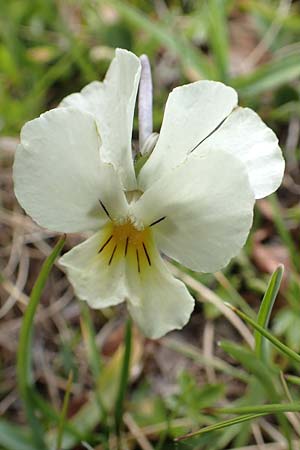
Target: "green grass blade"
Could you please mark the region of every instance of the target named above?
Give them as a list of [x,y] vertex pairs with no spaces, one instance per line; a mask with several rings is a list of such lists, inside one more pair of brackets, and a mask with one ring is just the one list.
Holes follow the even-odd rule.
[[300,386],[300,377],[292,375],[287,375],[289,374],[285,375],[285,379],[291,383],[296,385]]
[[299,77],[300,73],[300,61],[299,56],[296,52],[295,54],[284,55],[258,67],[254,72],[236,78],[231,81],[231,85],[238,90],[241,95],[249,96],[258,95],[265,91],[274,89]]
[[129,377],[130,361],[132,341],[132,323],[130,318],[129,318],[126,325],[125,335],[125,339],[124,341],[125,345],[123,361],[121,370],[120,383],[115,405],[115,424],[116,432],[117,436],[120,436],[122,420],[123,417],[124,403],[128,382]]
[[[283,275],[284,271],[283,265],[279,265],[272,275],[269,282],[267,289],[265,293],[258,313],[257,322],[261,327],[266,328],[268,327],[268,325],[272,309],[279,290]],[[255,339],[255,349],[257,356],[263,360],[267,359],[266,358],[265,339],[259,331],[255,331],[254,335]]]
[[294,403],[276,404],[256,405],[236,407],[220,408],[216,408],[210,409],[210,412],[216,414],[262,414],[271,414],[289,412],[300,412],[300,403]]
[[228,81],[228,32],[227,27],[226,6],[223,0],[210,0],[207,2],[208,14],[208,20],[209,24],[208,29],[208,39],[211,47],[213,51],[213,55],[216,63],[215,65],[218,72],[218,76],[219,80],[224,82]]
[[231,376],[248,383],[250,378],[249,374],[242,370],[237,368],[230,365],[226,362],[216,357],[211,358],[204,355],[202,353],[199,349],[191,344],[185,342],[181,342],[171,338],[166,337],[162,339],[163,345],[169,348],[177,353],[181,354],[190,359],[197,365],[201,366],[202,368],[204,364],[207,367],[211,367],[223,373]]
[[228,341],[221,341],[219,344],[220,348],[226,352],[232,358],[239,362],[241,366],[249,372],[249,374],[253,374],[255,377],[263,387],[267,395],[271,402],[276,403],[280,401],[278,396],[277,391],[278,386],[276,381],[275,381],[278,376],[278,371],[273,367],[268,366],[262,361],[257,357],[253,351],[242,346]]
[[[60,420],[60,415],[58,411],[49,403],[37,392],[33,391],[31,395],[35,405],[43,415],[46,418],[50,420],[53,424],[58,425]],[[72,424],[70,421],[65,421],[64,429],[70,434],[78,439],[78,441],[82,440],[83,438],[76,428]]]
[[42,428],[35,414],[34,405],[32,400],[31,391],[33,383],[32,371],[31,370],[32,360],[31,349],[34,317],[45,285],[53,265],[57,257],[62,249],[65,242],[65,237],[61,237],[58,242],[44,263],[37,279],[31,293],[28,305],[25,312],[20,332],[19,343],[17,354],[17,377],[18,389],[25,408],[26,415],[32,429],[33,438],[37,449],[41,450],[46,448],[44,441]]
[[160,44],[166,47],[177,55],[185,68],[192,68],[201,76],[207,78],[215,78],[215,71],[207,56],[194,46],[186,39],[176,31],[172,32],[169,23],[166,27],[163,22],[154,22],[145,14],[137,8],[125,2],[118,0],[101,0],[100,3],[107,4],[116,8],[118,12],[126,21],[150,34],[152,38]]
[[299,355],[276,338],[269,332],[259,325],[252,319],[242,312],[233,306],[227,303],[226,302],[226,306],[227,306],[235,312],[238,316],[244,320],[271,342],[278,350],[287,356],[291,359],[293,359],[295,362],[300,363],[300,355]]
[[298,248],[297,248],[293,239],[284,222],[282,215],[282,211],[281,211],[279,202],[276,194],[275,193],[269,196],[268,200],[272,208],[273,214],[273,219],[278,232],[283,242],[289,250],[291,258],[296,270],[300,270],[300,256]]
[[101,419],[103,425],[105,426],[107,417],[107,412],[103,401],[100,394],[98,386],[100,378],[101,371],[103,364],[96,343],[96,336],[89,308],[85,302],[81,302],[81,328],[84,340],[86,344],[88,359],[94,381],[94,388],[97,401],[99,408],[99,412]]
[[60,419],[58,430],[57,439],[56,450],[61,450],[62,448],[62,441],[65,425],[68,408],[69,405],[70,395],[73,379],[73,373],[71,370],[70,372],[67,383],[66,388]]
[[223,421],[213,425],[210,425],[199,430],[176,438],[175,439],[176,442],[188,439],[194,437],[198,436],[205,433],[218,430],[234,425],[247,421],[255,419],[264,415],[266,415],[262,413],[258,414],[253,414],[243,415],[239,417],[226,420]]
[[[279,384],[278,383],[278,369],[275,367],[270,365],[266,365],[264,361],[257,357],[253,350],[247,349],[241,346],[228,341],[222,341],[219,346],[232,357],[238,361],[245,369],[255,376],[255,377],[263,387],[270,402],[279,403],[281,399],[278,393]],[[279,413],[277,419],[284,434],[289,442],[290,439],[290,428],[286,418]]]

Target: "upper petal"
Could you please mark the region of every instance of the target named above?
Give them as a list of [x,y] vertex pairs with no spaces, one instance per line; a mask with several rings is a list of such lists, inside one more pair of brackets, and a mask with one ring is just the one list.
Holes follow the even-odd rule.
[[94,119],[90,114],[71,108],[57,108],[42,115],[38,118],[27,123],[21,131],[21,142],[16,151],[13,174],[16,195],[21,205],[30,216],[39,224],[52,230],[63,232],[75,232],[98,228],[106,222],[108,217],[98,201],[101,200],[110,214],[117,217],[126,214],[128,205],[117,174],[112,165],[102,162],[99,155],[100,139]]
[[[88,239],[71,250],[60,258],[59,262],[66,270],[68,277],[74,288],[75,292],[80,299],[87,301],[92,308],[103,308],[118,304],[125,300],[127,293],[125,278],[124,260],[123,258],[111,265],[109,263],[109,255],[99,254],[99,250],[106,238],[106,234],[105,230],[101,230]],[[107,248],[108,252],[114,250]]]
[[228,116],[237,104],[237,95],[235,90],[219,82],[203,80],[175,88],[169,96],[166,104],[164,116],[159,138],[154,150],[147,162],[142,169],[139,178],[139,183],[142,189],[146,189],[165,173],[183,161],[187,154],[194,148],[214,130],[218,127],[223,120]]
[[278,139],[272,130],[268,128],[256,113],[250,109],[239,107],[232,112],[219,129],[206,139],[199,147],[199,151],[213,148],[225,150],[237,157],[245,164],[248,174],[251,186],[256,198],[262,198],[274,192],[279,186],[282,180],[284,169],[284,161],[281,150],[278,145]]
[[151,265],[139,273],[135,266],[127,265],[128,296],[127,304],[130,313],[141,329],[146,336],[153,339],[159,338],[168,332],[175,329],[180,329],[187,323],[194,308],[194,300],[183,283],[174,278],[156,250],[154,259],[152,251]]
[[166,218],[152,227],[153,232],[158,246],[163,252],[193,270],[205,272],[213,272],[225,266],[233,256],[237,254],[246,241],[252,221],[254,198],[244,165],[235,157],[226,152],[212,149],[208,151],[191,155],[179,166],[160,179],[140,197],[136,204],[132,206],[133,214],[146,225],[150,224],[161,218]]
[[133,163],[131,142],[132,138],[133,117],[138,86],[140,78],[141,68],[139,59],[132,53],[126,50],[121,49],[117,49],[115,58],[113,59],[103,83],[95,81],[86,86],[80,93],[72,94],[61,101],[61,106],[72,106],[92,113],[95,117],[100,131],[102,142],[101,154],[104,160],[113,164],[120,175],[125,188],[132,191],[136,186],[136,182]]

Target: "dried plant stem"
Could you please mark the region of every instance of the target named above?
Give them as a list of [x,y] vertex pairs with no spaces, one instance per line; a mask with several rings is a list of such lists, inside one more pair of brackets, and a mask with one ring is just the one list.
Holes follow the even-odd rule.
[[170,269],[174,275],[182,280],[187,286],[191,288],[199,294],[199,301],[207,301],[214,305],[232,324],[252,349],[254,346],[254,339],[251,333],[248,329],[243,322],[234,311],[228,309],[220,297],[218,297],[215,293],[198,281],[191,276],[185,273],[173,265],[169,264]]

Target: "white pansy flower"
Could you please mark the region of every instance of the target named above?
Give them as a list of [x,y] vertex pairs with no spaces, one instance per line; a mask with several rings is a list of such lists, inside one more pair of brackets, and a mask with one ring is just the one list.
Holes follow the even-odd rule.
[[247,237],[252,221],[254,199],[269,194],[277,188],[281,182],[284,165],[276,137],[250,109],[237,108],[237,95],[233,89],[217,82],[201,81],[177,88],[169,96],[160,135],[153,152],[136,178],[132,156],[131,141],[134,110],[141,69],[139,59],[127,50],[117,50],[104,82],[92,82],[79,93],[66,97],[59,107],[43,114],[23,127],[14,165],[15,192],[20,203],[29,215],[42,226],[61,232],[95,231],[91,237],[64,255],[59,261],[65,268],[78,296],[94,308],[102,308],[118,304],[126,300],[130,313],[147,336],[157,338],[173,329],[180,328],[186,324],[194,307],[194,300],[183,283],[172,276],[161,256],[161,252],[195,271],[212,272],[221,269],[241,249]]

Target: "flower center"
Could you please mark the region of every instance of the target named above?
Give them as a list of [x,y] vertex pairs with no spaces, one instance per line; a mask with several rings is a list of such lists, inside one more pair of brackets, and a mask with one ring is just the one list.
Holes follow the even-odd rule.
[[130,264],[134,264],[139,273],[147,268],[151,266],[151,255],[153,246],[152,239],[152,234],[150,227],[144,228],[137,227],[129,217],[124,222],[120,223],[112,221],[107,224],[105,228],[105,232],[103,241],[97,253],[106,260],[109,266],[123,258],[125,258]]

